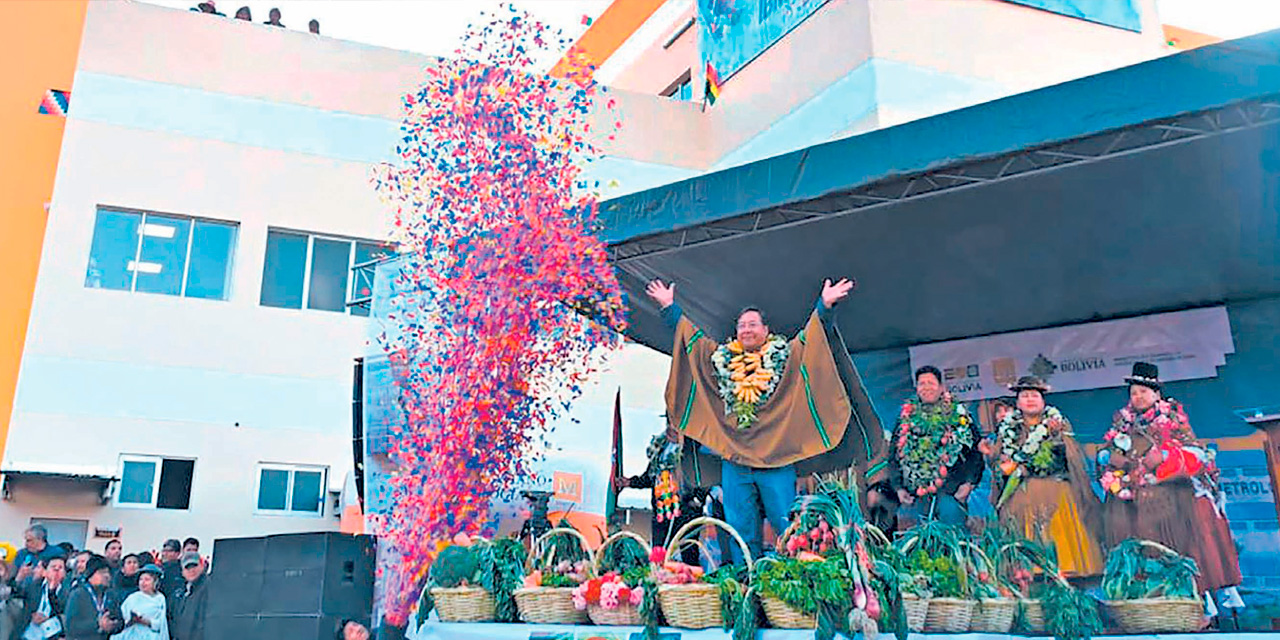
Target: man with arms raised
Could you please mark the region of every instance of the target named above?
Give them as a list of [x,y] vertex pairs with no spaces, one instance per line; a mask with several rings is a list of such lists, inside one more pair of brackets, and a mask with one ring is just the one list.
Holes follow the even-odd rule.
[[[786,529],[788,511],[796,494],[797,476],[855,467],[861,482],[869,460],[879,453],[884,435],[833,321],[834,306],[852,291],[855,283],[844,278],[838,282],[825,281],[820,297],[805,327],[790,341],[771,333],[763,312],[749,307],[738,315],[735,339],[721,346],[689,321],[674,300],[675,286],[653,281],[646,291],[662,308],[664,319],[675,328],[671,370],[665,394],[668,420],[685,441],[682,465],[697,486],[715,485],[718,466],[727,522],[743,536],[755,558],[761,555],[761,510],[777,534]],[[733,549],[735,561],[741,562],[739,549]]]

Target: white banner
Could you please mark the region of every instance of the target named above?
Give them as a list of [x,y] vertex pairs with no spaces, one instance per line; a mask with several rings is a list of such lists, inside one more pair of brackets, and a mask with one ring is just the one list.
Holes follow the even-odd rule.
[[959,400],[972,401],[1009,395],[1008,386],[1024,375],[1037,375],[1045,379],[1056,392],[1123,386],[1134,362],[1143,361],[1158,365],[1162,381],[1215,378],[1218,367],[1225,364],[1225,354],[1235,353],[1226,307],[1215,307],[1118,320],[1004,334],[910,347],[912,369],[931,364],[944,372],[944,384]]

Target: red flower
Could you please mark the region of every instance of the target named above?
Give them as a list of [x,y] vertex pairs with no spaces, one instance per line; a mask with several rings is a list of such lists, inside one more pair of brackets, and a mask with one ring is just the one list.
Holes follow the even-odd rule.
[[656,546],[652,548],[649,557],[649,561],[654,564],[662,564],[666,558],[666,550],[661,546]]
[[590,603],[599,603],[602,581],[598,578],[589,580],[585,596],[587,601]]
[[619,589],[618,594],[618,598],[620,603],[629,601],[631,594],[630,588],[624,586]]

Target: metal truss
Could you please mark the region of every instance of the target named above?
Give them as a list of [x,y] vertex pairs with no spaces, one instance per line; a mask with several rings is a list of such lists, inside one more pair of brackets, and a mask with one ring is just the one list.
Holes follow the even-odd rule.
[[804,224],[950,191],[1017,178],[1071,165],[1096,162],[1116,157],[1280,122],[1280,94],[1162,120],[1151,121],[1068,141],[972,161],[906,176],[891,178],[804,202],[794,203],[681,229],[628,240],[609,246],[610,258],[619,263],[721,241],[740,236]]

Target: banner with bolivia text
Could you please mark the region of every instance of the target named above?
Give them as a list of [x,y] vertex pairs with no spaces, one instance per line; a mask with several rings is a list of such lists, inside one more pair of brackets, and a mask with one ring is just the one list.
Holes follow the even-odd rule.
[[945,385],[959,400],[972,401],[1009,395],[1008,386],[1024,375],[1037,375],[1047,380],[1055,392],[1123,386],[1134,362],[1143,361],[1159,365],[1162,381],[1213,378],[1234,348],[1226,307],[1215,307],[1118,320],[1004,334],[922,345],[909,348],[912,370],[930,364],[943,371]]

